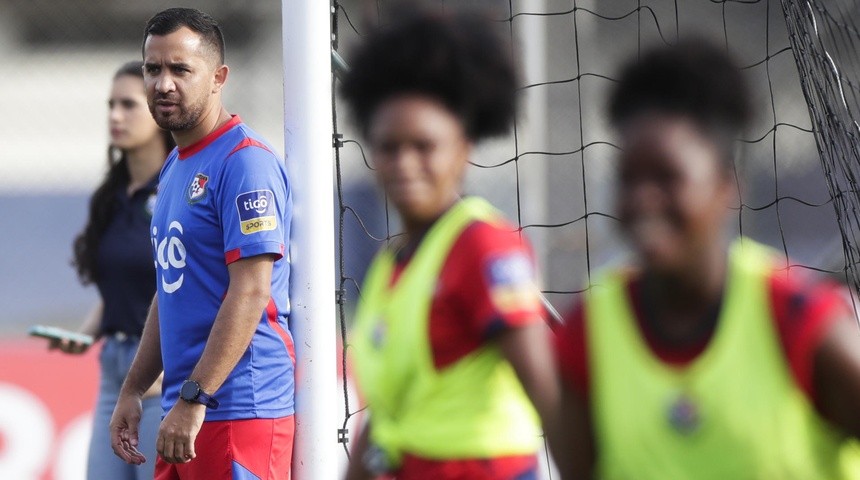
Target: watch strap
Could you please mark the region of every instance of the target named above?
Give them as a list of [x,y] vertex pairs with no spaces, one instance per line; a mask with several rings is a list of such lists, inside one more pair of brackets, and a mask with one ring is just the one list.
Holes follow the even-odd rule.
[[[200,386],[198,382],[189,379],[184,382],[180,389],[180,398],[185,401],[190,403],[193,402],[202,404],[209,408],[214,410],[217,409],[220,404],[213,396],[205,392]],[[197,394],[190,398],[183,395],[183,391],[188,383],[194,386]]]
[[201,387],[196,401],[204,405],[208,408],[213,410],[217,409],[220,404],[214,397],[204,392]]

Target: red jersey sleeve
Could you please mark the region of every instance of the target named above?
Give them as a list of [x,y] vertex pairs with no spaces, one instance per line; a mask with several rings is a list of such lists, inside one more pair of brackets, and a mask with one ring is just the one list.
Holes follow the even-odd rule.
[[504,330],[543,321],[544,313],[538,294],[536,267],[531,249],[510,226],[476,222],[468,227],[455,242],[441,271],[431,311],[430,338],[436,367],[441,368],[461,358]]
[[559,369],[561,373],[563,382],[584,398],[588,398],[589,386],[589,373],[588,356],[583,302],[578,302],[564,318],[564,325],[555,329],[555,350]]
[[489,338],[508,328],[521,326],[534,322],[542,321],[543,311],[539,298],[536,266],[531,247],[508,225],[497,225],[478,221],[466,230],[451,252],[450,264],[454,268],[460,269],[464,278],[471,274],[473,281],[462,284],[460,288],[472,330],[484,338]]
[[814,356],[829,329],[841,316],[851,314],[846,290],[834,282],[813,280],[810,275],[794,270],[790,276],[781,272],[773,274],[770,280],[771,298],[776,326],[781,343],[792,373],[799,386],[814,403],[816,398],[813,386],[813,376]]

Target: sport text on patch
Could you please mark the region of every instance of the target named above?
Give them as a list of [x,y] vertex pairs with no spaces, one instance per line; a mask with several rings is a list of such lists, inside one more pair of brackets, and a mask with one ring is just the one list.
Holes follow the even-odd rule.
[[277,223],[275,199],[273,192],[269,190],[256,190],[240,194],[236,199],[236,205],[238,212],[241,231],[245,235],[261,231],[273,230],[277,228]]

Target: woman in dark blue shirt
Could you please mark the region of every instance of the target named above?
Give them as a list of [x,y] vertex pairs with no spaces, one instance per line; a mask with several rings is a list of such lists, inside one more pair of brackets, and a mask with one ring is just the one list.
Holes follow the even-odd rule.
[[[83,231],[74,241],[74,263],[82,283],[97,285],[101,299],[80,328],[80,332],[105,339],[100,356],[101,376],[88,461],[87,478],[91,480],[114,479],[127,480],[153,479],[155,461],[139,466],[128,465],[112,453],[108,426],[118,394],[137,349],[148,309],[155,292],[156,282],[149,228],[157,191],[158,175],[166,157],[174,145],[172,137],[156,125],[148,109],[144,89],[141,62],[129,62],[121,67],[114,76],[109,103],[109,124],[111,141],[108,151],[109,171],[91,198],[88,221]],[[160,381],[144,396],[139,449],[149,458],[155,459],[155,441],[162,412],[160,406]],[[71,342],[52,341],[51,347],[73,354],[86,352],[87,346]]]

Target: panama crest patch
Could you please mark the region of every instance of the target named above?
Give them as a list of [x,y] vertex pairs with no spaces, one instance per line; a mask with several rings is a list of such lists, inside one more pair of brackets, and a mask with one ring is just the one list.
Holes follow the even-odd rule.
[[198,202],[204,198],[208,192],[207,185],[209,181],[209,177],[201,173],[196,174],[187,191],[187,199],[190,204]]

